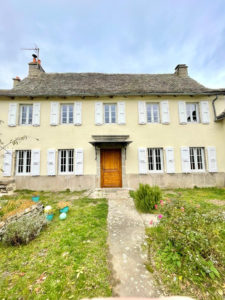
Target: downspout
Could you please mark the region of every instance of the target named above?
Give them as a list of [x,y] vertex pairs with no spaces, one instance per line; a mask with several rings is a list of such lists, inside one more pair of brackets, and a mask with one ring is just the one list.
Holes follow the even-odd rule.
[[216,123],[217,119],[216,110],[215,106],[215,102],[218,98],[218,95],[216,95],[216,97],[212,102],[213,109],[214,113],[214,120]]

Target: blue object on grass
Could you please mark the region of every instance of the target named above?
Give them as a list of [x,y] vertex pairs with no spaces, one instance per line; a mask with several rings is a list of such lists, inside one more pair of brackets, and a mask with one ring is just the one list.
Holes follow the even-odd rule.
[[40,197],[41,196],[33,196],[32,199],[32,201],[37,202],[39,201]]
[[50,221],[53,219],[54,214],[47,214],[46,217],[47,220]]
[[65,207],[61,209],[60,208],[60,213],[67,213],[69,210],[69,206],[67,206]]
[[61,213],[59,217],[60,219],[61,220],[62,220],[66,219],[67,215],[67,214],[63,212],[64,213]]

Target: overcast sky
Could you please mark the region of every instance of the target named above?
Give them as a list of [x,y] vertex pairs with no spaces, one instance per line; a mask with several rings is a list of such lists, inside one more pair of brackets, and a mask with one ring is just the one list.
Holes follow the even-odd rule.
[[0,0],[0,89],[12,88],[12,78],[16,76],[27,77],[28,67],[27,63],[31,60],[32,51],[24,51],[20,48],[32,48],[36,44],[40,49],[40,57],[42,61],[42,65],[46,72],[94,72],[117,73],[173,73],[176,65],[183,62],[189,66],[189,75],[207,87],[216,88],[225,87],[225,0],[40,0],[36,1],[26,0]]

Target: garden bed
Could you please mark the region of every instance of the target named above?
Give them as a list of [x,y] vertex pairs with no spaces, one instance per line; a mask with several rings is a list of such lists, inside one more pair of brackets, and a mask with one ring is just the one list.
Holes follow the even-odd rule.
[[[225,189],[209,188],[202,189],[198,188],[194,189],[182,189],[164,192],[162,205],[159,205],[156,213],[162,215],[159,225],[147,229],[149,258],[147,265],[148,269],[152,272],[161,284],[165,287],[168,294],[172,295],[176,294],[190,296],[197,299],[224,299],[225,291],[225,284],[224,280],[225,268],[225,206],[215,204],[215,200],[225,203]],[[209,201],[213,198],[213,202]]]

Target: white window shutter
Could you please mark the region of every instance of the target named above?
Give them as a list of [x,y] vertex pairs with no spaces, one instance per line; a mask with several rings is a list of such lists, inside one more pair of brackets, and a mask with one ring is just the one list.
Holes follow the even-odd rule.
[[161,116],[162,124],[169,124],[170,122],[169,106],[169,102],[167,101],[161,101],[160,106],[161,104]]
[[56,153],[55,149],[48,149],[47,152],[47,175],[52,176],[56,175],[55,166],[55,159]]
[[126,124],[126,117],[125,106],[125,102],[118,102],[118,124]]
[[187,117],[186,106],[186,102],[184,101],[180,101],[178,102],[179,110],[179,118],[180,124],[187,124]]
[[57,102],[51,102],[51,106],[50,121],[50,125],[54,125],[52,126],[58,125],[59,121],[59,103]]
[[8,125],[14,127],[12,126],[16,126],[17,112],[17,103],[9,103],[9,107],[8,120]]
[[83,175],[83,149],[79,148],[75,149],[75,175]]
[[32,149],[31,158],[31,175],[34,176],[39,176],[40,174],[40,150],[38,149],[34,149],[33,151]]
[[103,103],[101,102],[96,102],[95,105],[95,124],[98,125],[102,125],[103,123]]
[[202,101],[200,102],[201,114],[201,120],[203,124],[209,124],[210,122],[209,106],[209,102],[207,101]]
[[166,147],[165,149],[166,155],[167,171],[167,173],[175,173],[175,168],[174,153],[174,148],[172,147]]
[[11,176],[12,164],[12,155],[13,151],[11,150],[5,150],[4,154],[3,165],[3,176],[7,177],[10,176]]
[[142,174],[147,174],[147,149],[145,148],[138,148],[138,152],[139,168],[139,173]]
[[146,103],[143,101],[139,101],[138,104],[139,121],[139,124],[146,124],[147,120],[146,111]]
[[208,157],[208,171],[211,172],[216,172],[218,171],[217,166],[216,150],[216,148],[214,147],[207,147]]
[[33,110],[32,125],[35,126],[40,126],[40,103],[34,103],[33,106]]
[[190,158],[189,147],[181,147],[181,154],[182,168],[182,172],[185,173],[189,173],[190,171]]
[[82,102],[75,102],[74,105],[74,124],[77,125],[81,125],[82,123]]

